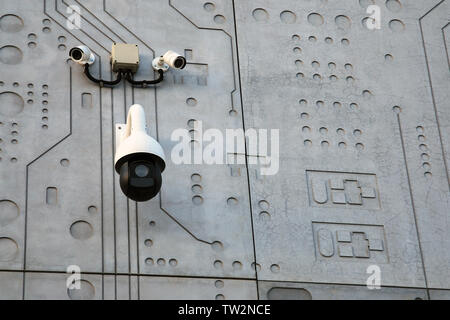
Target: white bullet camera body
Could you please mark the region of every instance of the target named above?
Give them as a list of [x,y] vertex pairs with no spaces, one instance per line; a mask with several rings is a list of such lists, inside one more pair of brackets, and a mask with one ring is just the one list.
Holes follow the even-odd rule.
[[95,56],[88,47],[84,45],[74,47],[69,51],[69,55],[72,60],[82,65],[88,64],[90,65],[94,63],[95,61]]
[[116,124],[116,143],[115,166],[116,172],[120,174],[120,182],[121,188],[125,195],[129,198],[136,201],[148,201],[159,193],[162,183],[161,173],[165,170],[165,157],[164,152],[161,146],[155,139],[148,135],[145,119],[145,112],[141,105],[135,104],[129,108],[126,124]]
[[183,69],[186,65],[187,62],[185,57],[173,51],[169,50],[162,56],[155,58],[152,63],[152,66],[154,70],[161,70],[166,71],[171,67],[175,69]]

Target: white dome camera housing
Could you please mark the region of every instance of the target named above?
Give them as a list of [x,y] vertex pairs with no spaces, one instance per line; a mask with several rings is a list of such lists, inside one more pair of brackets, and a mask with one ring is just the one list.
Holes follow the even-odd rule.
[[90,65],[94,63],[95,61],[95,57],[94,55],[88,47],[84,45],[74,47],[69,51],[69,55],[72,60],[82,65],[88,64]]
[[136,201],[147,201],[154,197],[159,193],[162,183],[162,178],[161,174],[165,168],[165,159],[164,152],[161,146],[155,139],[148,135],[143,106],[135,104],[130,107],[127,118],[127,124],[116,124],[116,141],[115,170],[120,176],[120,185],[122,190],[127,197]]

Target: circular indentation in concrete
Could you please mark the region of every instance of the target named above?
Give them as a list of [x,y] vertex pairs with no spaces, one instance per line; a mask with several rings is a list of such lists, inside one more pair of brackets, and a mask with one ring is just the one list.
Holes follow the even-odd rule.
[[304,74],[300,72],[296,74],[296,78],[299,79],[303,79],[304,78]]
[[172,258],[172,259],[169,260],[169,265],[172,267],[176,267],[178,263],[178,262],[177,260]]
[[46,26],[50,26],[51,24],[51,20],[46,18],[47,19],[43,19],[42,22],[42,24]]
[[29,34],[28,34],[27,38],[29,39],[27,40],[33,41],[37,39],[37,38],[36,34],[32,33],[31,33]]
[[262,200],[258,202],[259,207],[263,210],[268,210],[270,205],[267,201],[263,200]]
[[334,42],[332,38],[330,37],[326,37],[325,39],[325,43],[330,44],[332,44]]
[[224,282],[222,280],[219,280],[215,281],[215,287],[219,289],[223,288],[224,286]]
[[300,106],[305,107],[307,104],[307,100],[303,99],[299,100],[299,102]]
[[97,207],[95,206],[89,206],[88,209],[89,214],[96,214],[98,211]]
[[428,171],[431,170],[431,166],[430,163],[425,162],[425,163],[422,164],[422,167],[426,170]]
[[215,4],[211,2],[207,2],[205,3],[204,3],[203,7],[205,11],[210,12],[214,11],[215,9]]
[[385,4],[389,11],[390,10],[392,12],[399,12],[401,10],[402,6],[401,2],[398,0],[387,0]]
[[43,90],[48,90],[48,85],[44,84],[42,87]]
[[308,139],[304,140],[304,145],[307,147],[311,147],[312,145],[312,141]]
[[425,171],[424,176],[429,179],[432,178],[432,173],[430,172],[426,172]]
[[310,24],[314,26],[319,26],[323,25],[324,21],[324,20],[323,16],[318,13],[312,13],[308,15],[307,19]]
[[153,241],[150,239],[146,239],[144,242],[145,246],[150,247],[153,245]]
[[186,104],[189,106],[196,106],[197,104],[197,100],[194,98],[191,97],[186,100]]
[[279,273],[280,272],[280,268],[279,265],[275,264],[272,264],[270,267],[271,272],[275,273]]
[[10,159],[11,163],[17,163],[18,159],[14,157],[13,157]]
[[317,101],[316,102],[316,106],[319,108],[323,108],[324,106],[324,101],[319,100]]
[[351,103],[350,106],[351,111],[352,110],[356,110],[359,109],[359,105],[356,103]]
[[5,226],[7,225],[16,219],[19,215],[19,209],[16,203],[10,200],[1,200],[0,203],[0,226]]
[[59,35],[58,40],[60,43],[65,43],[66,41],[66,37],[64,36],[60,36]]
[[33,104],[34,101],[32,99],[28,99],[27,102],[29,104]]
[[217,296],[216,294],[215,300],[225,300],[225,296],[222,294],[218,294]]
[[322,76],[319,74],[314,74],[313,77],[314,80],[317,81],[321,81],[322,80]]
[[73,223],[70,227],[70,233],[74,238],[79,240],[83,240],[87,239],[91,237],[93,233],[93,229],[90,223],[81,220]]
[[354,136],[357,137],[361,136],[362,132],[360,129],[355,129],[353,132]]
[[360,143],[356,143],[355,148],[356,146],[356,149],[360,151],[364,150],[364,144]]
[[211,245],[212,249],[216,251],[222,251],[223,249],[223,244],[219,241],[214,241]]
[[301,113],[300,118],[301,116],[301,119],[305,120],[309,119],[309,114],[307,113]]
[[51,28],[47,27],[43,27],[45,28],[42,28],[42,32],[46,33],[50,33],[51,32]]
[[154,260],[151,258],[147,258],[145,261],[146,265],[153,266],[154,264]]
[[328,133],[328,129],[325,127],[321,127],[319,130],[319,131],[322,135],[326,135]]
[[299,54],[303,51],[302,50],[300,47],[294,47],[293,50],[294,53]]
[[150,221],[149,223],[150,227],[154,227],[156,224],[156,222],[154,221]]
[[302,132],[306,134],[310,133],[311,132],[311,128],[308,126],[303,126],[302,128]]
[[23,98],[19,95],[13,92],[5,91],[7,92],[1,92],[0,95],[0,114],[4,115],[5,116],[13,116],[18,114],[23,111],[24,107],[24,102]]
[[193,197],[192,196],[192,201],[194,205],[201,205],[203,202],[203,198],[201,196],[197,195]]
[[157,261],[157,264],[160,266],[165,266],[166,262],[165,259],[161,258],[160,257]]
[[222,15],[215,15],[214,18],[214,22],[218,24],[224,24],[226,22],[226,18]]
[[241,270],[243,266],[241,262],[239,261],[234,261],[232,264],[233,269],[236,270]]
[[341,128],[338,128],[336,131],[337,134],[341,136],[343,136],[345,134],[345,130]]
[[258,273],[261,269],[261,265],[257,263],[252,262],[254,263],[251,264],[251,268],[254,270],[255,270],[255,268]]
[[385,61],[388,62],[392,62],[394,58],[391,54],[386,54],[385,57]]
[[303,61],[298,59],[298,60],[295,61],[295,65],[298,67],[302,67],[303,65]]
[[424,152],[428,151],[428,146],[425,144],[421,144],[420,143],[419,148],[422,152]]
[[345,149],[347,146],[348,145],[344,142],[339,142],[338,147],[342,149]]
[[398,114],[401,113],[401,107],[397,106],[394,106],[393,109],[394,113]]
[[253,10],[252,15],[255,20],[259,22],[267,22],[269,19],[269,15],[267,11],[265,9],[261,8],[255,8],[257,9]]
[[335,70],[336,68],[336,64],[334,62],[330,62],[328,65],[329,69],[331,70]]
[[318,39],[314,36],[311,36],[307,39],[311,42],[316,42],[317,40]]
[[347,46],[351,45],[350,44],[350,41],[348,39],[344,38],[341,40],[342,45]]
[[29,42],[28,45],[28,47],[32,49],[36,48],[37,44],[34,42]]
[[321,141],[321,147],[324,148],[328,148],[330,144],[329,143],[328,141]]
[[61,51],[65,51],[66,49],[66,45],[62,44],[60,44],[59,46],[58,44],[58,49]]
[[11,261],[15,259],[18,253],[18,246],[16,242],[13,239],[5,237],[1,237],[0,240],[0,261],[3,262]]
[[347,78],[346,76],[346,80],[347,84],[351,85],[354,84],[355,80],[352,76],[348,76]]
[[404,31],[405,27],[405,24],[401,21],[397,19],[396,19],[389,21],[389,27],[392,31],[396,32],[400,32]]
[[292,24],[296,22],[296,18],[297,18],[295,14],[291,11],[287,10],[284,11],[280,13],[280,18],[281,22],[288,24]]
[[18,87],[19,85],[19,83],[18,82],[14,82],[13,85],[14,87]]
[[5,32],[13,33],[18,32],[22,30],[24,26],[23,20],[19,16],[11,14],[7,14],[0,17],[0,30],[1,30]]
[[192,192],[193,192],[197,194],[198,194],[202,192],[202,186],[201,186],[197,184],[195,186],[194,184],[191,188]]
[[338,80],[337,76],[335,75],[331,75],[329,78],[330,81],[335,82]]
[[421,159],[424,161],[428,161],[430,160],[430,156],[426,153],[424,153],[421,155]]
[[227,205],[232,206],[236,205],[238,204],[238,200],[236,198],[232,197],[231,197],[227,199]]
[[215,260],[213,264],[214,268],[218,269],[222,269],[223,267],[223,262],[220,260]]
[[293,34],[291,38],[293,41],[297,41],[301,40],[301,37],[299,35],[295,34],[294,35]]
[[85,280],[75,280],[79,283],[75,283],[74,285],[79,286],[79,289],[75,288],[71,289],[67,289],[67,293],[70,299],[73,300],[90,300],[94,299],[95,295],[95,288],[89,281]]
[[335,23],[338,28],[346,31],[350,29],[351,27],[351,22],[350,18],[344,15],[339,15],[335,17]]
[[259,213],[259,218],[263,221],[269,221],[271,217],[270,213],[266,211],[263,211]]
[[417,126],[416,129],[417,132],[420,133],[424,133],[424,127],[421,126]]
[[70,161],[69,160],[64,158],[65,159],[61,159],[60,162],[61,166],[66,167],[68,167],[70,165]]
[[191,175],[191,180],[196,183],[202,182],[201,181],[202,178],[200,174],[195,173]]
[[320,67],[320,63],[317,61],[313,61],[311,64],[312,67],[316,69],[318,69]]
[[47,130],[48,128],[48,126],[44,124],[43,126],[42,124],[42,129]]
[[11,45],[7,45],[0,48],[0,61],[5,64],[11,64],[13,65],[18,64],[22,61],[23,57],[23,53],[22,52],[18,47]]

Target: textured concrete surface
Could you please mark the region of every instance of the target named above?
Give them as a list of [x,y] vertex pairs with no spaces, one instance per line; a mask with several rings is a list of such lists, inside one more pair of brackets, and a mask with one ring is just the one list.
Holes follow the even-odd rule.
[[[148,0],[26,0],[14,1],[0,0],[0,272],[0,299],[265,299],[269,298],[322,299],[447,299],[450,288],[450,198],[449,188],[450,138],[450,61],[448,57],[450,0],[303,0]],[[118,178],[113,169],[114,123],[124,123],[128,107],[133,103],[143,104],[152,135],[157,137],[168,155],[175,144],[169,136],[177,128],[191,129],[192,120],[202,120],[204,129],[280,129],[280,171],[274,176],[261,176],[256,165],[176,165],[168,160],[160,196],[142,204],[129,201],[121,193]],[[110,79],[109,52],[113,41],[139,44],[140,66],[136,79],[152,78],[151,59],[171,49],[186,55],[189,65],[179,73],[171,71],[157,88],[138,89],[123,83],[113,89],[99,87],[85,78],[82,68],[68,60],[68,49],[82,43],[91,47],[97,58],[92,73]],[[80,291],[66,289],[67,266],[78,265],[83,273]],[[367,7],[374,4],[380,7],[381,29],[372,31],[366,27]],[[81,30],[69,30],[66,24],[68,5],[81,8]],[[365,286],[371,264],[380,267],[382,290],[368,290]],[[263,155],[247,153],[247,159]]]

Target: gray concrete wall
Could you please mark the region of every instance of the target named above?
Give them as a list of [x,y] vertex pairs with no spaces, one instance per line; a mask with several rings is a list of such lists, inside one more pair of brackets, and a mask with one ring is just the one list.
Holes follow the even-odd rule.
[[[449,0],[233,0],[40,0],[0,1],[0,299],[449,299],[450,295],[450,195],[449,191],[450,135],[450,61],[448,56],[450,4]],[[262,176],[258,165],[176,165],[170,161],[171,133],[178,128],[192,129],[193,120],[203,121],[203,129],[280,129],[280,168],[276,175]],[[151,133],[162,144],[168,158],[161,194],[145,204],[129,201],[122,193],[113,166],[115,123],[124,123],[127,110],[135,102],[144,106]],[[86,78],[81,67],[68,60],[68,50],[77,44],[89,45],[98,60],[91,68],[94,75],[111,79],[109,56],[112,42],[138,43],[141,63],[136,79],[152,78],[151,59],[171,49],[186,55],[189,64],[183,71],[171,71],[157,88],[139,89],[123,83],[112,89],[99,87]],[[78,265],[82,272],[81,290],[66,289],[67,266]],[[381,29],[368,30],[366,9],[370,4],[380,7]],[[382,290],[367,290],[368,266],[379,266]],[[81,8],[81,29],[70,30],[66,24],[71,4]],[[248,160],[265,156],[244,150],[238,155]]]

